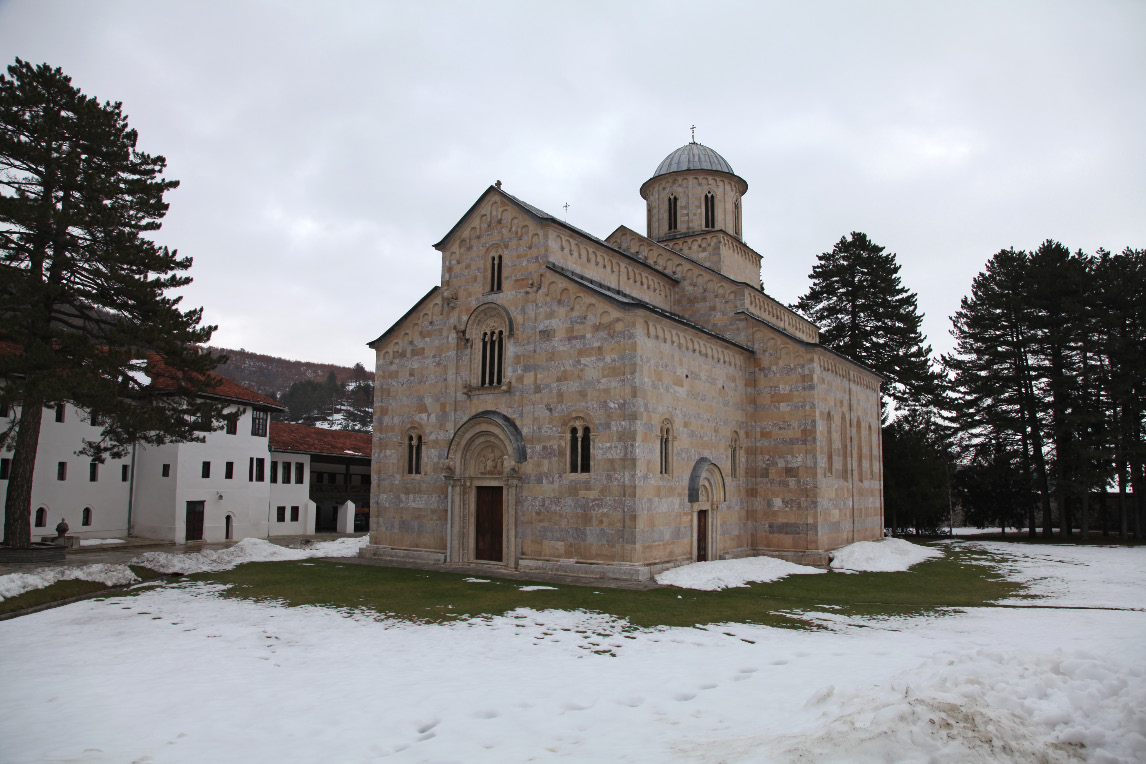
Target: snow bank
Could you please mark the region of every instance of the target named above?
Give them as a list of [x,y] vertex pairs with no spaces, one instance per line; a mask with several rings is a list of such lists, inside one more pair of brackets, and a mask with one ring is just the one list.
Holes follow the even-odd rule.
[[1140,662],[1118,664],[1086,652],[1001,651],[984,649],[964,653],[939,655],[920,667],[903,673],[885,685],[835,698],[830,688],[813,697],[807,705],[824,707],[824,724],[811,735],[789,736],[778,743],[777,760],[831,762],[903,761],[909,751],[911,761],[953,761],[980,764],[999,762],[1067,762],[1082,759],[1101,762],[1146,761],[1146,667]]
[[298,560],[316,557],[355,557],[368,540],[367,535],[316,543],[300,548],[287,548],[259,538],[247,538],[226,549],[208,550],[192,553],[148,552],[132,560],[131,564],[147,567],[162,573],[173,573],[188,574],[229,570],[241,564],[252,562]]
[[742,587],[753,582],[768,582],[778,580],[789,575],[823,573],[827,571],[768,557],[748,557],[737,559],[693,563],[668,570],[656,576],[656,580],[659,584],[683,588],[712,591],[733,587]]
[[105,538],[83,538],[79,541],[81,546],[88,546],[109,545],[125,543],[123,539]]
[[126,564],[99,564],[69,567],[62,566],[42,568],[26,573],[16,573],[0,576],[0,601],[34,590],[44,588],[62,580],[84,580],[103,583],[109,586],[118,586],[133,583],[139,580]]
[[831,568],[835,570],[861,572],[895,572],[908,570],[912,566],[928,559],[944,556],[941,550],[918,545],[902,539],[886,538],[881,540],[857,542],[831,552]]

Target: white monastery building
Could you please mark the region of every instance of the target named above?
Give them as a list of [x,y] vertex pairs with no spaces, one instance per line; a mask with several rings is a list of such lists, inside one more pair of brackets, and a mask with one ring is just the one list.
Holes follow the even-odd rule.
[[[369,435],[270,422],[271,414],[284,409],[275,401],[229,380],[218,378],[219,385],[209,395],[230,404],[227,413],[238,412],[238,418],[221,429],[202,433],[204,441],[137,447],[126,457],[98,463],[76,454],[85,440],[99,440],[100,430],[84,411],[67,404],[45,412],[37,453],[32,492],[32,540],[55,535],[55,526],[62,518],[70,526],[69,535],[84,538],[114,538],[132,536],[183,543],[315,533],[321,506],[311,498],[312,470],[320,470],[323,480],[321,507],[331,519],[322,530],[352,533],[357,507],[366,508],[366,496],[348,498],[349,490],[327,490],[326,483],[344,475],[342,485],[349,489],[353,480],[367,483],[370,448]],[[5,501],[11,453],[0,451],[0,512]],[[0,428],[7,426],[19,409],[0,407]]]

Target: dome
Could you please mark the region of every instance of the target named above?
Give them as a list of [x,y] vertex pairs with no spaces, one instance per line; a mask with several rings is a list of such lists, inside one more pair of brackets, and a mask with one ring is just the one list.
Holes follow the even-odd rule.
[[694,170],[706,170],[717,171],[735,175],[735,173],[729,164],[719,153],[708,147],[698,143],[691,142],[669,154],[660,164],[652,177],[656,177],[679,171]]

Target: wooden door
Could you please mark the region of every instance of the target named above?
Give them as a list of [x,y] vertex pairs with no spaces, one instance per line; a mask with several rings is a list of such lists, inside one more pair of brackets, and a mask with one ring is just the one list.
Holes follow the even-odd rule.
[[476,542],[475,547],[475,559],[480,560],[503,562],[503,487],[476,486],[475,527]]
[[697,562],[707,561],[708,557],[707,552],[707,530],[708,510],[699,510],[697,513],[697,537],[696,560]]
[[188,501],[186,507],[186,541],[199,541],[203,539],[203,534],[205,507],[205,501]]

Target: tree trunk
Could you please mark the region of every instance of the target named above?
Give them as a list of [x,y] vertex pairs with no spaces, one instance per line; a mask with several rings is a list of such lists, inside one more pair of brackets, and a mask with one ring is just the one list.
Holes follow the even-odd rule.
[[43,414],[43,403],[38,396],[33,399],[25,399],[21,404],[5,504],[4,544],[14,548],[28,548],[31,544],[31,499],[38,442]]
[[1120,463],[1118,476],[1119,488],[1119,536],[1122,541],[1126,541],[1128,537],[1128,526],[1126,488],[1125,467],[1125,463]]
[[1143,494],[1146,490],[1143,478],[1143,467],[1141,463],[1135,464],[1132,460],[1131,465],[1131,478],[1132,496],[1134,508],[1135,528],[1135,538],[1139,541],[1143,541],[1143,535],[1146,530],[1146,520],[1143,516],[1146,509],[1146,504],[1143,500]]
[[1109,535],[1108,514],[1108,490],[1105,484],[1102,487],[1102,493],[1100,499],[1100,505],[1099,512],[1102,536],[1106,537]]
[[1088,488],[1082,492],[1080,514],[1080,538],[1083,542],[1089,539],[1089,506],[1090,492]]

